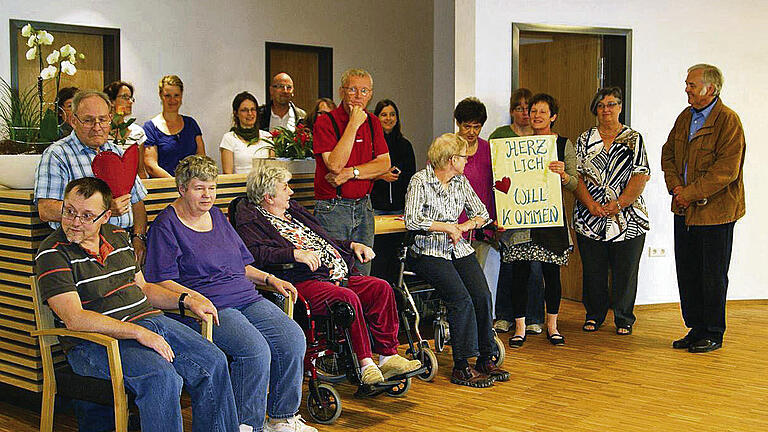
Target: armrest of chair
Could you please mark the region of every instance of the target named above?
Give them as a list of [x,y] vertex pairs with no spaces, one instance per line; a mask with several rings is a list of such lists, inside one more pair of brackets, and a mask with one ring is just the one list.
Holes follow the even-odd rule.
[[63,328],[51,328],[53,329],[34,330],[29,332],[33,336],[41,337],[45,336],[68,337],[85,340],[104,346],[109,350],[110,346],[114,345],[118,351],[119,355],[119,348],[117,348],[117,339],[103,334],[92,332],[76,331]]
[[[88,341],[104,346],[107,351],[108,361],[112,386],[115,412],[127,412],[128,403],[124,385],[122,366],[118,342],[118,339],[98,333],[92,332],[75,331],[64,328],[50,328],[48,329],[34,330],[29,332],[32,336],[43,337],[68,337],[80,339]],[[50,378],[55,379],[52,370],[48,372]]]
[[[205,314],[205,319],[201,318],[194,313],[190,311],[185,312],[184,316],[188,316],[196,320],[200,324],[201,328],[201,335],[208,340],[212,342],[213,316],[212,314],[208,313]],[[178,315],[183,315],[179,309],[162,309],[163,312],[166,313]]]
[[[289,318],[293,318],[294,305],[296,301],[296,296],[293,292],[289,292],[289,296],[284,299],[283,305],[281,308],[286,314]],[[267,286],[257,285],[256,289],[260,291],[264,291],[276,293],[283,295],[278,290],[272,287]]]

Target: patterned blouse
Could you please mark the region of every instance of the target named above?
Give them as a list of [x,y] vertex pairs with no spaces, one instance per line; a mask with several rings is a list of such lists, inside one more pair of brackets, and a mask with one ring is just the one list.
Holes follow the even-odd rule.
[[336,248],[335,248],[316,233],[299,221],[292,218],[290,214],[286,213],[286,219],[280,218],[268,212],[262,207],[257,205],[258,210],[264,215],[283,237],[289,241],[298,249],[302,250],[313,251],[319,254],[321,265],[329,268],[329,276],[331,281],[340,281],[347,277],[349,270],[345,262]]
[[[636,131],[624,126],[607,152],[596,126],[581,134],[576,143],[577,169],[583,179],[590,194],[599,204],[605,204],[618,198],[634,174],[650,175],[650,169],[642,136]],[[650,228],[648,212],[642,196],[638,196],[634,203],[624,208],[615,216],[604,218],[592,216],[584,204],[577,201],[574,210],[574,228],[578,233],[594,240],[615,242],[632,239],[645,233]]]

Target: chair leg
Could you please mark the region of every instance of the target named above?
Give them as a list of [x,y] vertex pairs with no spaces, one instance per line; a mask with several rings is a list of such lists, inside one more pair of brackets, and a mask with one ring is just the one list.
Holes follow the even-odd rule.
[[127,409],[118,409],[117,404],[115,407],[115,432],[128,432],[128,419],[129,413]]
[[40,432],[53,432],[54,410],[56,390],[54,385],[49,382],[44,382],[42,398],[42,406],[40,416]]

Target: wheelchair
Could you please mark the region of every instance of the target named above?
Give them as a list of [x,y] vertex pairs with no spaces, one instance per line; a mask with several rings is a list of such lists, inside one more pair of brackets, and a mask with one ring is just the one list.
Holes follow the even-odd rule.
[[[423,347],[432,355],[435,355],[431,351],[427,342],[422,340],[418,331],[420,319],[416,306],[406,284],[410,283],[414,286],[425,286],[427,287],[414,292],[423,293],[434,292],[433,288],[429,287],[423,279],[419,278],[417,274],[406,269],[406,259],[409,247],[413,245],[417,235],[428,235],[429,232],[421,230],[407,232],[398,251],[399,271],[397,279],[396,290],[400,290],[407,294],[407,298],[410,302],[415,318],[415,330]],[[447,308],[444,302],[438,298],[438,307],[433,322],[435,351],[442,353],[447,345],[450,345],[450,330],[447,318]],[[497,366],[501,367],[505,361],[506,353],[505,345],[493,329],[495,349],[492,359]],[[484,237],[483,229],[494,229],[492,225],[475,230],[475,238],[481,241]]]
[[294,314],[294,318],[304,330],[307,343],[307,349],[304,360],[304,369],[309,381],[306,404],[310,417],[316,422],[323,424],[332,424],[342,413],[342,401],[338,392],[332,385],[346,381],[357,386],[356,397],[373,397],[384,393],[393,397],[404,397],[411,387],[411,377],[416,376],[422,378],[429,376],[434,377],[431,367],[437,365],[436,358],[433,353],[426,359],[435,361],[407,374],[394,376],[381,383],[373,384],[362,384],[360,365],[351,343],[349,328],[355,317],[355,312],[351,304],[341,301],[325,304],[328,315],[318,315],[316,305],[314,315],[308,301],[299,294]]

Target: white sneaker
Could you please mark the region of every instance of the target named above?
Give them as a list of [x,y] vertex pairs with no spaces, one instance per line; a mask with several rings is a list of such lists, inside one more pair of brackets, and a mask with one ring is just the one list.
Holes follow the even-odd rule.
[[499,319],[493,324],[493,328],[498,332],[504,333],[508,332],[511,326],[511,324],[508,320]]
[[286,422],[273,423],[270,421],[265,422],[264,432],[318,432],[317,429],[304,423],[302,418],[299,414],[291,418],[288,418]]

